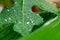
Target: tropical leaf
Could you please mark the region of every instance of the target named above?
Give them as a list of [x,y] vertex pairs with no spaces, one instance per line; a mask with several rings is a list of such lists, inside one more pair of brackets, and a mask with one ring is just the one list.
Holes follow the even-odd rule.
[[[0,13],[0,24],[6,24],[6,23],[15,23],[14,27],[13,27],[14,31],[15,31],[21,34],[21,35],[26,35],[26,34],[29,34],[31,31],[33,27],[33,25],[38,25],[38,24],[42,24],[43,23],[43,18],[41,16],[39,16],[39,14],[33,13],[31,10],[32,6],[35,5],[34,0],[33,1],[32,0],[28,1],[28,0],[16,0],[15,4],[9,7],[4,9],[4,10]],[[26,1],[28,1],[27,3]],[[31,2],[31,3],[30,2]],[[39,20],[40,20],[40,21]],[[39,21],[39,22],[38,21]]]
[[[57,9],[55,5],[52,3],[52,4],[48,2],[47,2],[44,0],[45,1],[41,0],[28,0],[30,1],[26,0],[16,0],[16,2],[11,6],[4,9],[0,14],[0,25],[10,23],[14,23],[14,28],[13,26],[14,31],[18,32],[19,33],[24,36],[24,35],[28,35],[31,31],[34,25],[39,25],[40,23],[40,26],[43,22],[43,18],[41,16],[40,17],[38,13],[31,12],[33,11],[31,10],[32,6],[36,6],[35,5],[42,9],[43,10],[54,13],[57,13]],[[28,1],[28,2],[27,3],[27,1]],[[40,2],[39,3],[39,1],[40,1]],[[46,7],[46,5],[47,5],[47,6]],[[52,5],[54,6],[51,6]],[[38,21],[39,21],[39,22],[38,23]]]

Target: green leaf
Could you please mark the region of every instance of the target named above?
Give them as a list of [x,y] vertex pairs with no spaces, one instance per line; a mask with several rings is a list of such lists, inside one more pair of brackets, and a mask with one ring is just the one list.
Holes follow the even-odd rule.
[[[40,28],[31,34],[31,35],[23,37],[22,39],[18,38],[17,40],[60,40],[60,17],[56,17],[54,21],[48,25],[44,25]],[[48,22],[49,22],[49,21],[48,20]]]
[[[32,1],[32,0],[29,0],[29,1],[28,0],[16,0],[15,4],[7,8],[4,9],[4,10],[2,11],[2,13],[0,13],[0,24],[6,24],[6,23],[16,23],[14,24],[14,27],[13,27],[14,31],[18,32],[19,33],[24,36],[25,35],[29,34],[31,31],[34,25],[38,25],[43,23],[43,18],[41,16],[39,16],[39,14],[34,13],[31,11],[32,6],[34,6],[35,4],[34,2],[35,2],[35,0]],[[30,3],[30,2],[32,2]],[[28,2],[27,1],[28,1]],[[39,22],[38,21],[39,21]]]
[[[31,11],[32,6],[36,6],[35,5],[40,7],[38,8],[42,8],[40,9],[45,10],[49,12],[56,13],[57,13],[57,9],[55,5],[52,3],[47,2],[44,0],[28,0],[30,1],[26,0],[16,0],[16,1],[13,5],[9,7],[4,9],[0,14],[0,24],[14,23],[14,28],[13,26],[14,31],[18,32],[19,33],[24,36],[24,35],[28,35],[31,31],[34,25],[38,25],[43,23],[43,18],[40,16],[38,16],[40,15]],[[47,6],[46,7],[46,5],[47,5]],[[51,7],[51,5],[52,5],[52,6]]]
[[[31,11],[32,6],[34,6],[35,4],[34,1],[30,0],[29,1],[28,0],[23,0],[21,1],[21,5],[22,7],[21,8],[23,9],[21,10],[22,12],[21,12],[22,13],[21,15],[22,15],[22,19],[20,19],[20,21],[17,24],[14,25],[14,29],[17,32],[21,33],[23,36],[29,34],[31,31],[34,25],[38,25],[38,24],[41,24],[43,22],[43,19],[39,16],[39,14],[34,13]],[[25,2],[28,1],[27,3]],[[19,27],[20,24],[20,27]],[[30,3],[31,2],[31,3]],[[40,21],[39,20],[40,20]],[[39,21],[39,22],[38,21]],[[17,28],[18,27],[18,28]]]
[[58,11],[56,6],[57,5],[53,3],[48,1],[49,0],[37,0],[34,2],[38,2],[35,4],[41,9],[45,11],[51,12],[52,13],[56,13],[57,15]]

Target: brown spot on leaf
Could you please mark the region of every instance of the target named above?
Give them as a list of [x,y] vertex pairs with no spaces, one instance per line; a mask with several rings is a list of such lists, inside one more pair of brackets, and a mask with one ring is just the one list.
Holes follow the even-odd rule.
[[32,12],[42,12],[42,10],[38,7],[36,6],[32,6]]

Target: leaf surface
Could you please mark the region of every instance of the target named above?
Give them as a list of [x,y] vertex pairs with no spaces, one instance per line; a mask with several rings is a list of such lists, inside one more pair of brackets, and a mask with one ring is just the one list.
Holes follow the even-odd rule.
[[[17,0],[14,5],[10,6],[11,7],[5,8],[2,12],[1,14],[0,12],[0,24],[13,23],[15,23],[13,28],[14,30],[15,31],[19,33],[24,36],[25,35],[29,34],[31,31],[33,27],[33,25],[38,25],[43,23],[43,19],[40,15],[39,17],[39,14],[37,14],[31,11],[32,6],[36,4],[34,2],[36,1],[32,0],[34,1],[30,0],[29,1],[27,0]],[[28,2],[27,3],[27,1],[28,1]],[[30,2],[31,2],[31,3],[30,4]],[[38,23],[38,21],[39,21],[39,22]]]
[[[0,24],[14,23],[14,28],[13,26],[14,31],[18,32],[19,33],[24,36],[24,35],[28,35],[31,31],[34,25],[38,25],[43,23],[43,18],[41,16],[40,17],[38,13],[36,13],[32,12],[32,8],[31,10],[32,6],[36,5],[37,6],[43,10],[54,13],[57,13],[57,9],[55,5],[53,4],[52,4],[54,6],[50,6],[52,5],[50,3],[42,0],[28,0],[30,1],[26,0],[16,0],[16,2],[11,6],[4,9],[0,14]],[[40,2],[39,3],[39,1],[40,1]],[[49,5],[48,6],[48,4],[49,4]],[[47,6],[46,7],[46,5],[47,5]]]

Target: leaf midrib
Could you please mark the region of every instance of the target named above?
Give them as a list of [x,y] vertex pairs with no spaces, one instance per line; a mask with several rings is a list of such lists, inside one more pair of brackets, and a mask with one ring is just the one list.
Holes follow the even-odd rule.
[[22,0],[22,20],[23,26],[22,24],[23,30],[24,32],[24,0]]

